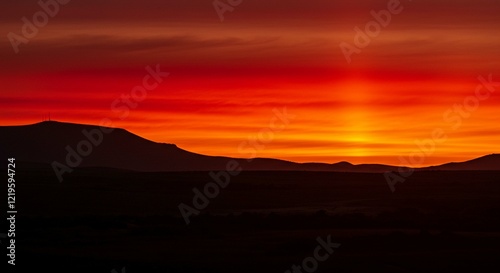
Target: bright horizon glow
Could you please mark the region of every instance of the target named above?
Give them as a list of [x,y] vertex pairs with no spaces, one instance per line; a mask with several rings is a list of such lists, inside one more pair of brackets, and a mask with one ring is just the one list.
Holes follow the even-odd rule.
[[[354,27],[362,27],[371,20],[370,9],[380,10],[387,6],[386,0],[348,2],[324,0],[315,1],[293,0],[288,6],[277,0],[244,2],[221,23],[209,1],[150,1],[138,3],[128,1],[119,8],[93,0],[82,2],[71,2],[27,43],[20,45],[20,53],[16,55],[7,39],[0,46],[0,125],[35,124],[50,112],[53,120],[96,125],[104,118],[110,118],[114,125],[156,142],[173,143],[183,149],[200,154],[237,157],[249,157],[237,151],[240,144],[267,127],[275,109],[287,108],[296,118],[258,153],[257,157],[276,158],[298,162],[331,162],[348,161],[354,164],[371,163],[402,165],[399,156],[408,156],[417,149],[416,141],[430,138],[434,129],[442,129],[449,139],[436,145],[434,152],[417,166],[427,166],[456,161],[464,161],[500,151],[498,139],[500,135],[500,92],[494,92],[473,111],[460,118],[461,124],[455,129],[457,115],[444,119],[443,115],[456,104],[462,105],[467,97],[474,96],[479,76],[492,75],[494,81],[500,81],[499,35],[495,35],[500,25],[500,3],[484,0],[469,2],[420,0],[411,2],[401,1],[405,7],[360,54],[354,54],[352,64],[347,63],[339,47],[340,42],[353,43]],[[141,83],[146,74],[145,67],[158,65],[171,74],[123,119],[110,107],[113,102]],[[37,2],[29,3],[8,2],[0,27],[1,33],[20,32],[23,16],[29,16],[39,9]]]

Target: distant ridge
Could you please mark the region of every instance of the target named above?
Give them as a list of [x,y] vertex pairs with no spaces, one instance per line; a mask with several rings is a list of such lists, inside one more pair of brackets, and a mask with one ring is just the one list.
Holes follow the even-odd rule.
[[468,161],[462,162],[457,162],[447,163],[442,165],[427,167],[422,169],[429,170],[446,170],[450,171],[467,170],[500,170],[500,154],[491,154],[485,156]]
[[[366,164],[354,165],[348,162],[341,162],[333,164],[319,163],[298,163],[282,160],[266,158],[245,159],[202,155],[183,150],[174,144],[159,143],[151,141],[131,133],[124,129],[114,128],[110,134],[103,133],[102,143],[92,147],[92,152],[87,156],[82,156],[81,162],[77,167],[98,167],[122,169],[140,171],[198,171],[225,170],[229,161],[235,160],[244,170],[309,171],[363,172],[378,173],[397,170],[399,167],[379,164]],[[102,132],[100,126],[50,121],[46,121],[35,124],[15,126],[0,126],[0,158],[15,156],[18,161],[41,163],[51,163],[55,161],[65,164],[68,153],[67,146],[76,151],[79,143],[88,139],[83,131],[93,136],[94,141],[99,140],[98,132]],[[500,170],[500,154],[493,154],[465,162],[445,164],[421,169],[422,170]]]

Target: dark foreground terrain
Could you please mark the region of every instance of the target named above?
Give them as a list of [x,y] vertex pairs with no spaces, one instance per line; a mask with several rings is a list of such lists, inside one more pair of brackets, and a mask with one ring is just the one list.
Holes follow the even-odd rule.
[[50,168],[19,163],[16,172],[16,192],[18,209],[16,259],[18,272],[176,272],[222,272],[226,273],[265,272],[285,272],[312,255],[318,244],[318,237],[342,244],[326,260],[318,263],[317,272],[500,272],[500,172],[416,172],[403,184],[398,184],[396,192],[391,192],[382,174],[315,172],[244,172],[232,178],[228,187],[222,190],[199,215],[191,218],[191,223],[187,226],[179,211],[178,204],[185,203],[192,206],[193,188],[201,189],[212,180],[207,172],[141,173],[107,169],[79,169],[66,176],[63,184],[59,182]]

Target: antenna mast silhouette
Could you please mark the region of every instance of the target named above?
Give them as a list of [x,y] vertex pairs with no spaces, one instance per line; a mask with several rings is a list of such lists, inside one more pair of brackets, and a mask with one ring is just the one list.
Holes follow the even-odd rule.
[[43,122],[47,121],[51,121],[51,114],[49,111],[48,115],[44,115],[42,116],[42,120]]

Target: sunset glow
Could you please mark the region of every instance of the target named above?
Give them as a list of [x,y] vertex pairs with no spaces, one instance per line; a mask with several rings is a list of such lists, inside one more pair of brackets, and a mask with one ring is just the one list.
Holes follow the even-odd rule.
[[[358,1],[354,4],[333,4],[341,1],[246,1],[220,21],[210,1],[121,1],[129,4],[126,9],[116,10],[114,1],[104,1],[103,9],[93,11],[94,0],[69,2],[29,43],[19,46],[19,53],[15,54],[6,34],[0,48],[0,125],[32,124],[41,121],[50,113],[53,120],[98,125],[103,118],[110,118],[114,125],[156,142],[173,143],[186,150],[202,154],[247,157],[238,150],[240,144],[267,127],[275,109],[285,109],[296,118],[260,150],[257,156],[276,158],[300,162],[335,162],[401,164],[399,157],[408,155],[418,148],[416,142],[431,138],[434,130],[442,129],[447,137],[421,165],[432,165],[452,161],[461,161],[500,151],[498,139],[500,135],[500,84],[496,84],[497,92],[481,89],[488,97],[471,106],[469,97],[477,97],[476,88],[482,84],[478,77],[500,82],[499,1],[400,1],[405,8],[358,54],[353,54],[349,65],[338,45],[342,42],[353,43],[355,26],[362,27],[373,18],[369,11],[385,9],[388,1]],[[146,66],[157,67],[170,75],[122,119],[112,103],[142,83]],[[35,1],[2,4],[6,16],[0,22],[1,33],[21,32],[23,15],[29,18],[40,8]],[[461,115],[456,109],[465,109]]]

